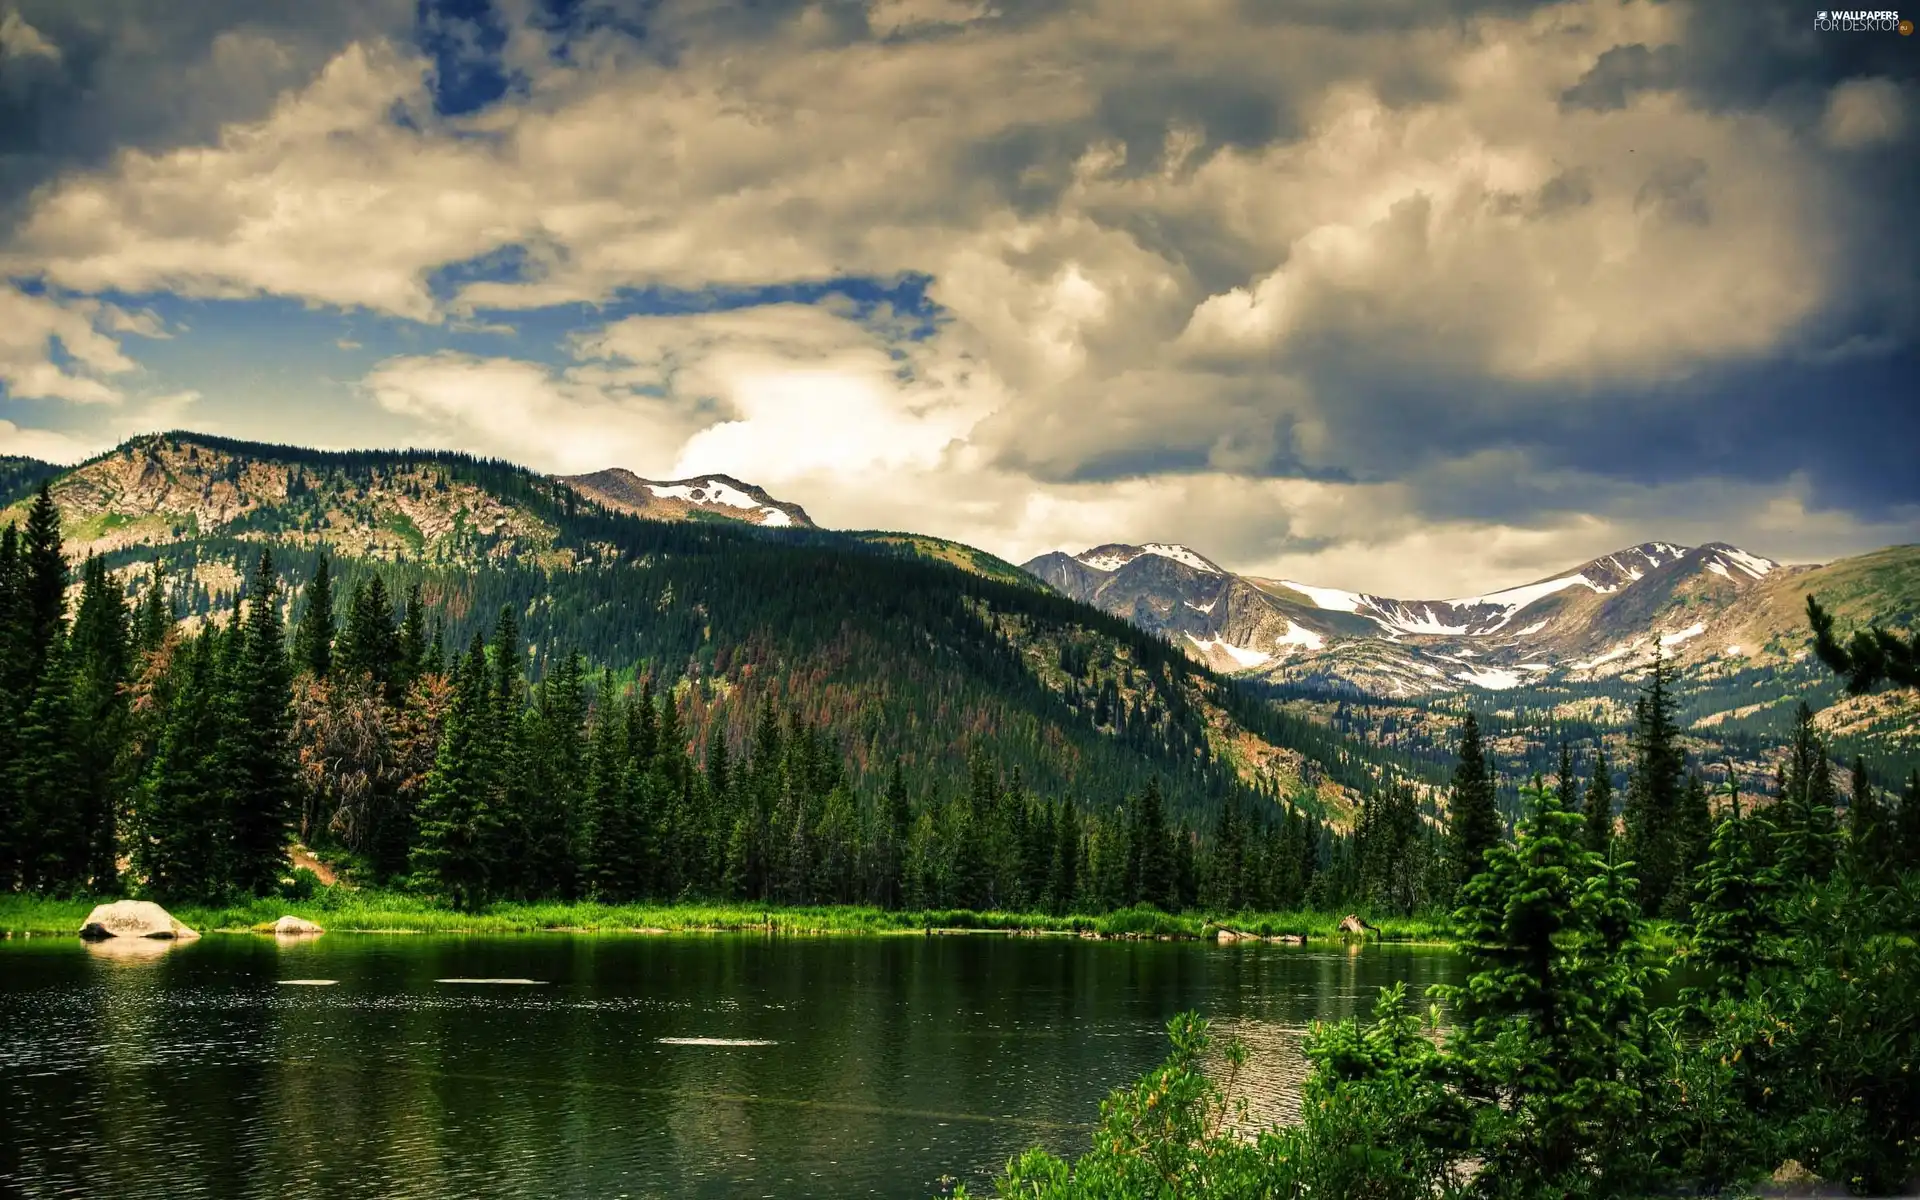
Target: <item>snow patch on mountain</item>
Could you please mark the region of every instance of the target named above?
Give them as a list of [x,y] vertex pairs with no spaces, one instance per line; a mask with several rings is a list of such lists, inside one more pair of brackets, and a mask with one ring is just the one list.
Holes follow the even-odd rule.
[[1589,669],[1624,657],[1632,652],[1632,646],[1622,641],[1608,651],[1591,659],[1582,661],[1575,661],[1570,665],[1576,669]]
[[1167,558],[1204,573],[1215,574],[1224,573],[1221,569],[1189,548],[1175,544],[1148,543],[1140,547],[1144,552]]
[[1217,603],[1217,598],[1215,601],[1211,601],[1204,606],[1195,604],[1190,601],[1183,601],[1187,607],[1204,614],[1210,614]]
[[1223,652],[1243,668],[1257,667],[1270,661],[1273,656],[1268,653],[1232,644],[1221,639],[1201,639],[1189,633],[1184,636],[1203,652],[1214,651]]
[[1299,645],[1311,650],[1317,650],[1324,647],[1326,641],[1322,635],[1310,629],[1300,626],[1289,620],[1286,633],[1277,637],[1276,642],[1280,645]]
[[1137,556],[1116,554],[1094,555],[1089,551],[1075,557],[1075,561],[1094,570],[1105,572],[1113,572]]
[[1676,645],[1705,632],[1706,626],[1702,623],[1697,623],[1687,628],[1673,633],[1662,635],[1660,639],[1660,645],[1664,647]]
[[1726,578],[1731,579],[1731,573],[1727,567],[1722,563],[1718,561],[1714,561],[1707,564],[1707,570]]
[[1542,630],[1549,624],[1548,620],[1543,619],[1528,626],[1518,631],[1516,636],[1527,636],[1538,632]]
[[1482,668],[1471,671],[1456,672],[1452,677],[1471,684],[1494,690],[1509,689],[1520,685],[1522,679],[1516,671],[1497,668]]
[[648,484],[649,490],[655,495],[699,503],[718,504],[736,508],[749,509],[761,507],[760,502],[747,494],[718,480],[708,479],[703,482],[674,485]]
[[770,527],[787,527],[793,524],[791,517],[785,512],[771,506],[766,506],[761,509],[762,517],[760,524]]
[[1358,612],[1362,605],[1368,602],[1368,597],[1337,589],[1318,587],[1288,580],[1282,580],[1280,585],[1306,596],[1318,609],[1353,613]]

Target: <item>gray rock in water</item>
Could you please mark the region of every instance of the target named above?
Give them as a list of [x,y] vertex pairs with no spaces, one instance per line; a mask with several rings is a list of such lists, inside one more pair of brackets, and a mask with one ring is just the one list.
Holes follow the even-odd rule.
[[84,939],[95,941],[116,938],[194,939],[201,935],[174,918],[161,906],[150,901],[122,900],[95,906],[83,923],[80,934]]
[[275,936],[298,935],[313,935],[323,933],[324,929],[314,922],[290,915],[285,915],[278,919],[273,928]]

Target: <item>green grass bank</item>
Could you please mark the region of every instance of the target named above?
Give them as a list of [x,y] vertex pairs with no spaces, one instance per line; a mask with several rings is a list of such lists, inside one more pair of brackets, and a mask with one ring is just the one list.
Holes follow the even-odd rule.
[[[1191,913],[1169,914],[1146,908],[1087,915],[957,910],[896,911],[863,906],[615,905],[585,902],[497,903],[477,912],[463,912],[408,894],[336,887],[322,889],[309,899],[262,899],[243,904],[168,906],[175,917],[201,933],[257,930],[285,915],[307,918],[331,931],[496,934],[546,932],[632,933],[754,931],[788,935],[893,934],[957,931],[1213,940],[1223,928],[1260,937],[1287,935],[1315,941],[1345,940],[1337,928],[1345,913],[1303,911],[1223,916]],[[12,894],[0,897],[0,933],[10,936],[74,936],[98,898],[60,899]],[[1438,917],[1368,917],[1387,941],[1440,943],[1448,940],[1446,927]]]

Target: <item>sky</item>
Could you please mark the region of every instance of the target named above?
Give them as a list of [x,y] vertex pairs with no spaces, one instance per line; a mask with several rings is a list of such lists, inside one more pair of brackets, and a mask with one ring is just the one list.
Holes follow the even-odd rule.
[[1462,595],[1532,579],[1635,542],[1724,540],[1784,561],[1823,561],[1920,536],[1920,36],[1817,31],[1814,11],[1785,4],[1278,0],[329,0],[0,0],[0,452],[75,462],[137,433],[171,428],[324,447],[455,447],[562,474],[622,466],[653,479],[722,471],[763,486],[832,527],[909,529],[963,540],[1014,560],[1108,542],[1183,541],[1233,569],[1391,595]]

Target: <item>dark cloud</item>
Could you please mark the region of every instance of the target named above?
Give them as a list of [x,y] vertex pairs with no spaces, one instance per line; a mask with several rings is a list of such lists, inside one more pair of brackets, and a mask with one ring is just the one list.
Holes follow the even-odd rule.
[[1642,92],[1672,89],[1680,78],[1682,57],[1680,46],[1667,45],[1651,48],[1637,43],[1608,49],[1577,84],[1563,92],[1560,102],[1563,110],[1585,109],[1604,112],[1624,108]]
[[58,51],[57,61],[38,56],[26,64],[8,63],[0,87],[0,231],[16,221],[27,193],[64,170],[97,166],[125,147],[151,151],[212,141],[226,122],[262,118],[284,91],[310,80],[343,45],[356,38],[405,32],[414,17],[413,0],[341,0],[325,3],[198,0],[190,4],[153,5],[139,0],[21,0],[7,7]]

